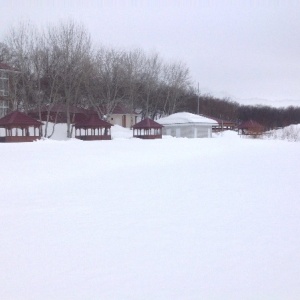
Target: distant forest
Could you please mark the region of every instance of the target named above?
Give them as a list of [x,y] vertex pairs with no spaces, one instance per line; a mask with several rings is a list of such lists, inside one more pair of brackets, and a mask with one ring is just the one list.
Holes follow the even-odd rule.
[[[199,95],[199,112],[201,114],[229,121],[234,121],[238,123],[249,120],[253,120],[263,125],[267,129],[273,129],[286,126],[293,124],[300,124],[300,107],[293,106],[276,108],[264,105],[243,105],[228,99],[221,99],[208,95]],[[196,113],[198,110],[198,96],[195,94],[191,94],[189,99],[186,99],[180,108],[180,110],[185,110],[189,112]]]
[[[204,115],[227,120],[239,122],[252,119],[271,129],[297,123],[300,123],[300,107],[275,108],[267,106],[258,106],[242,105],[227,99],[221,99],[208,95],[198,94],[192,84],[188,67],[183,62],[165,62],[158,53],[148,54],[141,49],[131,50],[123,50],[104,47],[97,47],[92,43],[90,35],[84,27],[70,21],[45,28],[39,29],[27,23],[23,23],[11,29],[4,41],[0,43],[0,61],[8,64],[17,70],[13,75],[10,82],[10,109],[22,109],[26,112],[32,109],[39,110],[46,107],[50,110],[56,104],[65,104],[68,112],[72,105],[96,110],[101,118],[105,112],[109,114],[117,104],[122,104],[133,110],[139,110],[143,116],[148,116],[154,119],[163,115],[167,115],[179,111],[185,111],[197,113],[199,104],[199,113]],[[69,128],[72,119],[67,116]]]

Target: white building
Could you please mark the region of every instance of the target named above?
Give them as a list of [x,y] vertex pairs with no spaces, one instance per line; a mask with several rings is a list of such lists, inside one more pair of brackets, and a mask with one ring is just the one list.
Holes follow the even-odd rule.
[[164,126],[163,129],[163,135],[170,135],[174,137],[201,138],[210,138],[212,135],[212,126],[218,124],[217,121],[201,116],[186,112],[179,112],[160,119],[156,120],[156,122]]
[[114,108],[110,113],[107,113],[105,107],[102,107],[101,111],[102,110],[106,116],[106,121],[114,125],[118,125],[126,128],[130,128],[134,125],[140,121],[140,115],[128,107],[122,104],[117,104]]

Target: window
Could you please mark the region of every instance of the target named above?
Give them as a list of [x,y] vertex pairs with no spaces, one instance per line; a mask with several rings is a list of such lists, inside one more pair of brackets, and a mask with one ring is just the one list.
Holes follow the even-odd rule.
[[8,74],[4,71],[0,71],[0,96],[8,96],[9,86]]
[[0,100],[0,118],[1,118],[7,114],[8,108],[8,101],[4,100]]

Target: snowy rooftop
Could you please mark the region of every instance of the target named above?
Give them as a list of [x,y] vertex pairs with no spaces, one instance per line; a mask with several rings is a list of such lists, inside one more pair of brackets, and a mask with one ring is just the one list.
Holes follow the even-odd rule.
[[185,124],[189,123],[208,124],[218,124],[215,120],[201,116],[186,112],[179,112],[157,120],[155,120],[159,123],[163,125],[172,124]]

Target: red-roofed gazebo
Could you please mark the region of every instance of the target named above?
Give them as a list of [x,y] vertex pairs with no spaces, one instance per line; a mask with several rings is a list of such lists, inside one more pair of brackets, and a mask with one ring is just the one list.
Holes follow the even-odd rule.
[[111,140],[111,128],[112,124],[100,119],[95,113],[88,118],[79,122],[77,122],[73,125],[75,128],[75,138],[86,141],[97,140]]
[[141,121],[133,126],[133,137],[135,137],[143,139],[161,139],[162,137],[162,125],[156,122],[149,118],[146,118]]
[[8,114],[0,119],[0,128],[5,128],[5,135],[0,137],[0,142],[31,142],[40,139],[42,135],[42,127],[43,123],[19,111],[15,111]]

